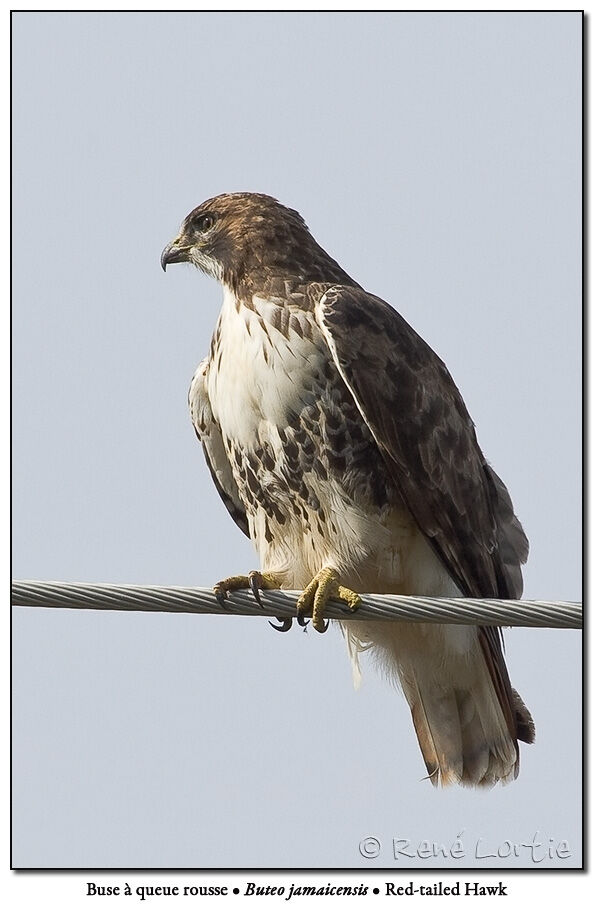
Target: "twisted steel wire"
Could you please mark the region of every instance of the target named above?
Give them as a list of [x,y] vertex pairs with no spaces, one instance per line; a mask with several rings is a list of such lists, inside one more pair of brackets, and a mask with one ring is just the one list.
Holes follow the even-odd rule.
[[[261,591],[262,606],[258,605],[250,591],[231,592],[223,607],[217,600],[212,589],[195,587],[97,584],[32,581],[12,581],[11,605],[17,606],[159,612],[263,616],[295,618],[295,605],[299,591]],[[362,594],[362,604],[354,614],[337,601],[330,601],[324,615],[332,619],[349,619],[503,626],[563,628],[582,629],[582,604],[577,602],[450,598]]]

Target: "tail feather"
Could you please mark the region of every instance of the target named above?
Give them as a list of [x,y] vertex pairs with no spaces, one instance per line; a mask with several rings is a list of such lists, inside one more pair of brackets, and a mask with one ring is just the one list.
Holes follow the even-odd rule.
[[498,710],[498,705],[490,701],[488,692],[456,689],[438,693],[430,686],[417,682],[416,686],[402,685],[410,707],[415,729],[430,779],[435,786],[455,783],[471,786],[492,786],[498,781],[507,782],[515,778],[518,772],[518,751]]
[[487,647],[480,630],[472,627],[399,625],[397,629],[372,629],[369,623],[350,623],[346,635],[354,635],[360,645],[371,648],[387,673],[398,681],[409,704],[415,729],[429,778],[434,786],[454,784],[485,787],[514,780],[519,771],[519,752],[517,740],[532,741],[534,734],[532,718],[517,692],[511,689],[503,659],[496,659],[495,642],[488,636],[491,646]]
[[447,738],[441,734],[441,730],[457,706],[453,691],[436,697],[434,693],[425,692],[425,697],[415,680],[413,684],[407,684],[406,693],[410,706],[414,725],[430,781],[435,786],[444,781],[445,770],[448,774],[448,782],[461,780],[463,773],[463,763],[462,758],[463,748],[462,737],[460,728],[451,728],[451,733]]
[[481,724],[481,715],[477,711],[473,700],[464,692],[458,691],[457,696],[458,715],[461,727],[463,770],[460,781],[470,784],[486,784],[491,779],[492,771],[490,767],[491,760],[490,749],[486,747],[485,743],[489,734],[488,730],[478,728],[478,720]]

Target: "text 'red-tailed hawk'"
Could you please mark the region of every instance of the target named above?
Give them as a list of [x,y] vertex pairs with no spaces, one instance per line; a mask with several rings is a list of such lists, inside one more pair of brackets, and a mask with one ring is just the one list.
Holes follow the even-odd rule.
[[[529,546],[504,485],[484,459],[463,400],[443,362],[392,307],[361,288],[314,240],[300,215],[267,195],[233,192],[206,201],[187,216],[178,237],[163,251],[161,265],[188,261],[222,283],[225,297],[208,356],[197,369],[189,393],[191,415],[216,487],[237,525],[252,539],[261,560],[260,572],[227,578],[215,587],[219,596],[243,587],[301,589],[297,615],[311,614],[314,628],[325,631],[324,604],[335,596],[356,610],[360,592],[518,599],[523,591],[520,565],[526,561]],[[519,762],[518,740],[533,741],[532,717],[509,682],[498,628],[349,620],[341,624],[356,670],[359,652],[372,648],[387,671],[403,688],[432,783],[487,785],[516,778]]]

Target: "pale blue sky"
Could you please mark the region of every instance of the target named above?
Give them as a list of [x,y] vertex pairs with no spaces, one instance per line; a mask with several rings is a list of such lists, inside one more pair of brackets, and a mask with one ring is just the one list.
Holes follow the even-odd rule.
[[[18,578],[203,585],[257,566],[251,546],[230,520],[210,480],[187,414],[186,393],[193,370],[206,351],[222,295],[216,283],[186,267],[160,271],[159,254],[189,210],[219,191],[263,191],[300,210],[318,240],[358,282],[396,306],[446,362],[467,401],[486,455],[508,486],[533,547],[525,575],[527,598],[580,599],[580,329],[581,309],[580,14],[290,14],[16,13],[13,20],[14,162],[13,207],[14,576]],[[357,693],[339,632],[276,635],[264,620],[14,609],[13,614],[14,707],[14,859],[16,866],[403,867],[390,856],[391,838],[450,842],[463,830],[467,865],[486,866],[474,847],[530,841],[535,834],[571,844],[566,866],[580,864],[581,678],[579,634],[570,631],[512,630],[505,636],[510,675],[536,719],[537,742],[522,748],[520,777],[513,785],[484,793],[455,789],[437,793],[427,781],[405,701],[368,668]],[[357,844],[369,834],[383,841],[383,854],[374,862],[361,858]]]

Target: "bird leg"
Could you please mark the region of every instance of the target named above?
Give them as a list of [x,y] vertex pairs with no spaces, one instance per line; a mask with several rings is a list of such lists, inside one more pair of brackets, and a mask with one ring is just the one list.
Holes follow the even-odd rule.
[[225,601],[228,597],[228,593],[235,590],[246,589],[251,589],[258,604],[262,607],[262,603],[259,590],[274,589],[280,589],[281,585],[281,579],[274,573],[253,571],[248,575],[231,576],[217,583],[213,588],[216,597],[220,605],[225,608]]
[[334,569],[326,567],[319,571],[300,596],[297,602],[297,608],[298,620],[311,611],[313,628],[323,634],[328,628],[328,621],[324,621],[324,610],[328,601],[334,598],[344,601],[347,605],[350,611],[355,611],[361,603],[361,597],[354,591],[339,584],[338,574]]
[[[215,595],[220,605],[225,609],[225,601],[228,597],[229,592],[242,589],[250,589],[259,606],[263,606],[259,590],[281,589],[281,578],[273,572],[265,572],[253,571],[248,575],[231,576],[217,583],[214,588]],[[275,630],[282,632],[288,632],[292,626],[292,618],[278,618],[279,625],[268,622]],[[304,619],[298,618],[298,622],[305,627],[307,623]]]

